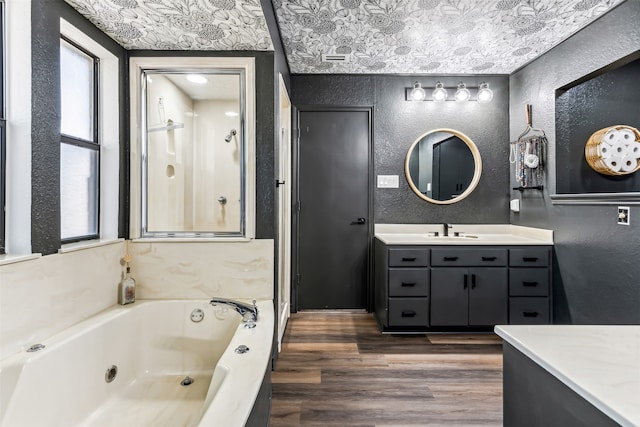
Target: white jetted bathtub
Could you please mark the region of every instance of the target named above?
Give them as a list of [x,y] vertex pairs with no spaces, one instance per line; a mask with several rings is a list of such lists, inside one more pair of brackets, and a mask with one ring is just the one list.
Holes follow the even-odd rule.
[[[166,427],[194,426],[225,427],[244,426],[257,396],[270,358],[274,321],[272,301],[258,302],[259,316],[255,329],[245,328],[240,315],[231,307],[224,305],[210,306],[209,301],[191,300],[139,301],[132,305],[113,307],[42,342],[46,347],[36,352],[23,352],[4,359],[0,365],[0,427],[69,427],[73,426]],[[200,309],[204,315],[201,321],[193,322],[190,314]],[[246,346],[250,350],[240,355],[235,350],[240,346]],[[197,311],[193,314],[196,321],[200,316]]]

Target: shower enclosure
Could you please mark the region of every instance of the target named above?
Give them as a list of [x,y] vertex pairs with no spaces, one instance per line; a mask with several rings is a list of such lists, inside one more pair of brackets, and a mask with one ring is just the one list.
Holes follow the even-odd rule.
[[149,69],[141,72],[141,177],[141,225],[142,237],[216,237],[245,235],[245,179],[244,174],[246,150],[244,69]]

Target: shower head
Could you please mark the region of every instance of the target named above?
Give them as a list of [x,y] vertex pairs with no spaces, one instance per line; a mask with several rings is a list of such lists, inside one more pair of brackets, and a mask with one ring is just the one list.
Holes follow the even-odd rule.
[[225,138],[225,142],[229,143],[231,141],[232,137],[236,135],[237,133],[238,132],[234,129],[231,129],[230,133]]

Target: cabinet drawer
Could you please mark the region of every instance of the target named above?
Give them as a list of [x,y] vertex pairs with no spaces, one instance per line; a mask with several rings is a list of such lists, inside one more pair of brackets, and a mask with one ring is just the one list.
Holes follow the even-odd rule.
[[470,248],[432,248],[431,264],[434,266],[503,266],[507,265],[507,249],[501,248],[490,248],[486,249]]
[[388,248],[388,259],[390,267],[421,267],[429,265],[429,249],[417,247],[418,248]]
[[429,312],[429,303],[428,298],[389,298],[389,326],[428,326]]
[[549,296],[549,270],[546,268],[509,268],[509,296]]
[[509,299],[509,324],[550,324],[549,299],[544,297],[513,297]]
[[522,266],[527,267],[549,267],[549,249],[545,247],[538,248],[532,247],[523,248],[511,249],[509,251],[509,265],[518,267]]
[[429,288],[429,270],[426,268],[389,268],[389,296],[393,297],[416,296],[428,296]]

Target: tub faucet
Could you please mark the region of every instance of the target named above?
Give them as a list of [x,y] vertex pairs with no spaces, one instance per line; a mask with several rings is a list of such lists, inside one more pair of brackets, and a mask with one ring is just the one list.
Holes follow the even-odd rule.
[[243,322],[254,322],[258,320],[258,310],[255,298],[253,301],[253,305],[251,305],[236,301],[222,298],[214,298],[210,300],[210,304],[215,306],[219,304],[224,304],[233,307],[243,318]]
[[449,229],[452,228],[452,225],[448,223],[443,223],[444,231],[443,237],[448,237],[449,235]]

